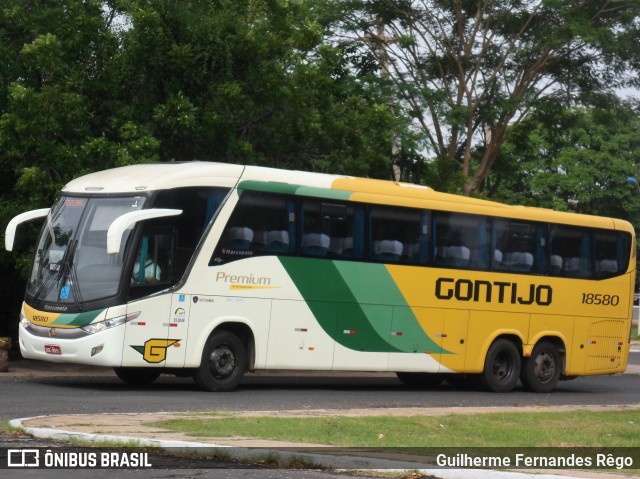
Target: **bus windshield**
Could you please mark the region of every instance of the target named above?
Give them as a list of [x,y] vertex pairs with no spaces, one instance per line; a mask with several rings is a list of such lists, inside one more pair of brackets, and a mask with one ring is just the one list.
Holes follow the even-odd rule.
[[[124,247],[120,249],[120,253],[113,255],[107,255],[107,230],[112,221],[125,213],[141,209],[144,203],[145,197],[82,197],[60,196],[53,205],[41,233],[27,287],[27,296],[33,300],[74,306],[80,311],[82,303],[112,296],[118,292],[122,272]],[[123,234],[122,242],[126,244],[131,228]]]

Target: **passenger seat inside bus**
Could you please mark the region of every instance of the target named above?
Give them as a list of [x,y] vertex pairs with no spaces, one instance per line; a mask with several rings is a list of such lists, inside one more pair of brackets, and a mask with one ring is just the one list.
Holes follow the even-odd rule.
[[603,259],[596,262],[596,272],[606,275],[608,273],[618,273],[618,265],[616,259]]
[[330,240],[329,253],[332,257],[337,258],[341,258],[348,259],[354,257],[353,252],[353,237],[331,237]]
[[469,248],[465,246],[454,245],[450,246],[444,247],[443,251],[443,255],[444,265],[452,267],[467,267],[469,264],[471,253]]
[[563,273],[567,276],[575,277],[573,276],[579,276],[581,266],[579,257],[568,257],[570,258],[565,258],[563,266]]
[[290,240],[288,231],[284,230],[272,230],[267,233],[267,243],[265,247],[265,252],[270,253],[285,253],[289,251]]
[[403,252],[401,258],[403,262],[412,263],[416,263],[416,264],[420,262],[420,242],[414,243],[403,243]]
[[344,244],[345,237],[331,237],[330,239],[329,254],[333,257],[339,257],[343,254]]
[[354,256],[354,242],[353,237],[345,237],[342,243],[342,252],[341,256],[344,258],[353,258]]
[[253,248],[255,252],[263,252],[266,248],[267,242],[268,232],[264,230],[258,230],[254,232],[253,244]]
[[529,252],[516,251],[514,252],[507,253],[506,257],[506,264],[509,270],[513,271],[522,272],[527,272],[531,271],[533,264],[534,259],[533,254]]
[[247,227],[229,227],[227,234],[227,239],[224,245],[225,248],[238,251],[247,251],[251,250],[254,236],[253,230]]
[[399,260],[403,251],[403,246],[401,242],[396,240],[378,240],[373,242],[373,251],[372,260],[381,261],[388,262],[386,261],[394,262]]
[[302,252],[304,255],[317,256],[322,257],[327,255],[330,246],[331,240],[328,235],[320,233],[310,233],[304,235],[303,238]]
[[550,258],[550,273],[554,275],[558,275],[562,273],[563,258],[559,255],[551,255]]

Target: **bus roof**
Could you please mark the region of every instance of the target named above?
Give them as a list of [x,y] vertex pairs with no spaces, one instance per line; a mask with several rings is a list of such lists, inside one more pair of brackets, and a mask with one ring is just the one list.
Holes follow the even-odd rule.
[[228,186],[229,180],[233,180],[233,185],[241,176],[245,166],[221,163],[201,162],[169,162],[171,163],[140,164],[127,166],[95,172],[72,180],[63,189],[63,193],[72,193],[85,194],[89,193],[112,194],[123,194],[195,186],[210,186],[215,185]]
[[299,194],[392,205],[417,207],[474,214],[478,214],[604,228],[613,228],[633,232],[633,228],[628,222],[609,218],[555,211],[549,209],[508,205],[496,202],[436,191],[429,187],[398,182],[253,166],[247,166],[223,163],[195,161],[132,165],[92,173],[72,180],[62,189],[63,193],[90,194],[127,194],[183,187],[212,186],[232,187],[237,185],[277,192],[291,192]]

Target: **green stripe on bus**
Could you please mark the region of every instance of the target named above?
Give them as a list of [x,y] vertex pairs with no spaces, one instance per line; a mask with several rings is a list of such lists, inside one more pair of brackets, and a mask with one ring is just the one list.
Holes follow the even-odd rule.
[[299,185],[293,185],[282,182],[264,182],[252,180],[245,180],[240,182],[237,188],[239,190],[248,190],[274,193],[287,194],[295,194],[295,193]]
[[98,316],[105,310],[103,308],[102,310],[98,310],[74,314],[62,314],[55,319],[52,324],[58,325],[73,326],[78,326],[76,327],[84,326],[91,323]]
[[[344,280],[333,262],[319,259],[280,257],[281,262],[307,303],[323,330],[337,342],[348,348],[368,352],[398,352],[401,351],[391,346],[385,338],[380,335]],[[322,306],[328,302],[337,303],[337,323],[335,316],[330,313],[331,309]]]
[[[440,353],[440,347],[423,330],[383,264],[372,264],[321,260],[304,258],[280,257],[281,263],[293,281],[324,331],[338,343],[350,349],[366,352],[423,352]],[[393,336],[392,325],[402,326],[402,335]],[[330,303],[336,304],[335,308],[327,307]]]
[[263,182],[252,180],[246,180],[240,182],[238,186],[238,190],[246,190],[285,194],[324,198],[328,200],[337,200],[348,201],[352,193],[348,191],[298,185],[281,182]]
[[348,201],[352,193],[353,192],[347,191],[322,188],[305,186],[300,186],[295,193],[298,195],[313,197],[324,198],[328,200],[335,200]]
[[386,329],[379,332],[385,337],[393,336],[393,347],[404,352],[420,352],[429,351],[433,354],[449,352],[441,350],[440,345],[433,341],[423,329],[398,286],[384,265],[380,264],[337,261],[336,266],[345,282],[349,285],[354,296],[360,304],[383,304],[393,306],[391,325],[385,324]]

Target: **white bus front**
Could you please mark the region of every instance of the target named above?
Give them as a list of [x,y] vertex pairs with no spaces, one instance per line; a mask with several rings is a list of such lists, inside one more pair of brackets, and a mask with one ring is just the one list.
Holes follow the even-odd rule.
[[[135,315],[127,315],[125,308],[117,305],[124,303],[122,294],[125,284],[127,250],[122,247],[116,255],[107,253],[107,227],[117,218],[127,213],[141,210],[147,199],[143,196],[99,197],[59,196],[46,218],[36,250],[30,275],[28,279],[19,332],[21,353],[26,358],[109,366],[119,366],[121,361],[124,329],[116,327],[132,319]],[[126,244],[133,229],[129,228],[122,236],[122,243]]]

